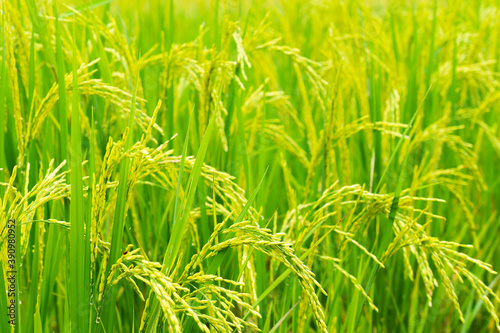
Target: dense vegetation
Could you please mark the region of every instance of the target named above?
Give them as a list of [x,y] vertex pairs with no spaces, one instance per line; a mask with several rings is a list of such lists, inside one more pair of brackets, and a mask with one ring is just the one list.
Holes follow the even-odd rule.
[[[2,258],[0,284],[14,293],[0,293],[1,332],[304,332],[489,332],[500,329],[499,312],[500,283],[495,271],[500,268],[500,162],[500,4],[493,0],[375,1],[225,0],[65,2],[41,0],[5,0],[1,2],[0,69],[0,219]],[[5,315],[12,301],[15,305],[13,326]]]

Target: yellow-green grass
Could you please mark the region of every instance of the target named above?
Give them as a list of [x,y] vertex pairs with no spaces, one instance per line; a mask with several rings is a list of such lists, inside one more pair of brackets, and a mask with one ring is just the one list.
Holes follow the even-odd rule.
[[[12,295],[0,293],[0,332],[478,332],[500,330],[499,236],[500,178],[500,4],[496,1],[327,1],[271,0],[111,1],[65,1],[5,0],[1,2],[0,67],[0,245],[1,249],[0,286],[8,286],[9,271],[7,220],[15,220],[15,291]],[[7,322],[7,304],[15,303],[15,326]]]

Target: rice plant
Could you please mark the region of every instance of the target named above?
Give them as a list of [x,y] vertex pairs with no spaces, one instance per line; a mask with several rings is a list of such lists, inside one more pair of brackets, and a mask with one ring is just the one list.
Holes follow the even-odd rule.
[[0,284],[7,292],[0,294],[0,332],[418,332],[500,332],[499,234],[500,180],[500,3],[491,0],[347,1],[259,0],[126,1],[2,0],[0,6],[0,245],[1,249]]

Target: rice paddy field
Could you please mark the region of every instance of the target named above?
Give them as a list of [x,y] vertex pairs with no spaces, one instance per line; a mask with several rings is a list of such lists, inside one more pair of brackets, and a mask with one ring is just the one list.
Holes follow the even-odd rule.
[[500,3],[495,0],[366,1],[288,0],[85,1],[3,0],[0,6],[0,286],[1,332],[252,332],[287,333],[310,332],[500,332],[500,215]]

